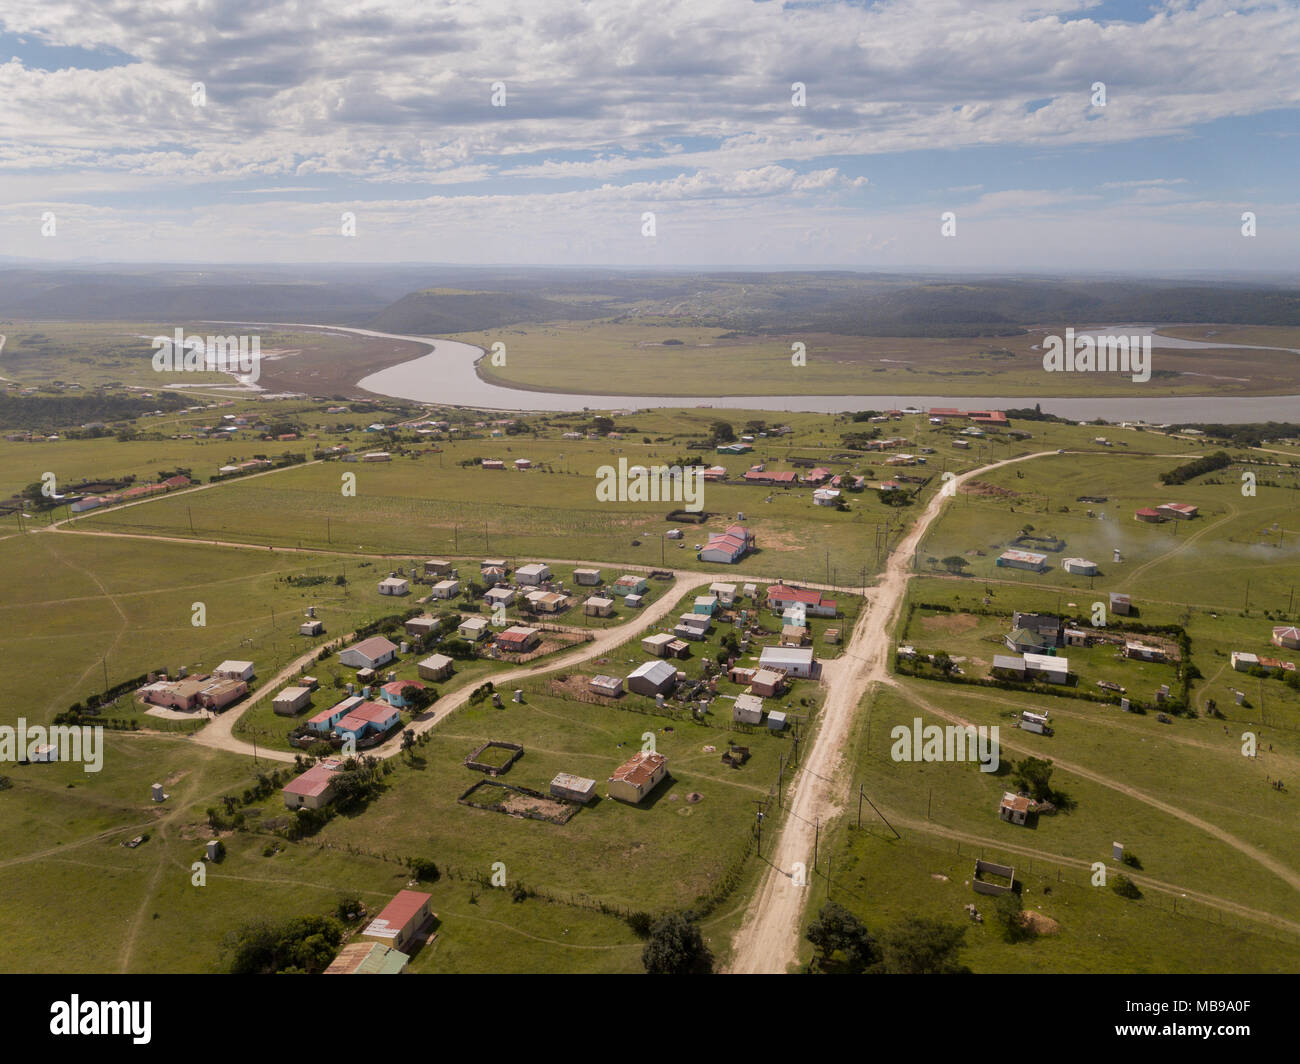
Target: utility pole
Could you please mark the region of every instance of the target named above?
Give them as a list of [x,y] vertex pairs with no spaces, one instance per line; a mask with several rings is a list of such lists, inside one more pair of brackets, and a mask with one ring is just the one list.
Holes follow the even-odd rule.
[[187,515],[190,528],[192,535],[196,535],[193,522],[191,507],[187,505]]
[[819,823],[819,815],[815,819],[814,861],[814,869],[818,863],[819,841],[820,826]]

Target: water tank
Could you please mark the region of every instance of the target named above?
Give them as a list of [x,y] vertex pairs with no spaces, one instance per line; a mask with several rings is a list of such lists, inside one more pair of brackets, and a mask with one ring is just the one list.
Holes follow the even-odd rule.
[[165,798],[163,787],[162,783],[153,783],[151,789],[152,800],[156,802],[162,802]]

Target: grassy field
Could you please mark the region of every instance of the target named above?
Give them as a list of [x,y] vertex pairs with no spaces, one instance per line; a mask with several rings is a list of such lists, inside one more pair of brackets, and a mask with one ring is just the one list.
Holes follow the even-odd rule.
[[[967,338],[854,337],[814,332],[776,336],[739,335],[724,330],[671,323],[633,323],[619,318],[577,322],[537,322],[456,336],[487,350],[496,342],[506,343],[506,366],[480,365],[483,376],[498,383],[544,391],[698,395],[935,394],[983,396],[1098,396],[1205,394],[1209,378],[1216,394],[1286,393],[1300,385],[1300,360],[1264,351],[1154,349],[1152,380],[1139,384],[1120,373],[1090,374],[1047,373],[1043,368],[1041,345],[1046,334],[1063,335],[1066,325],[1085,330],[1086,322],[1030,330],[1022,336]],[[1222,342],[1300,347],[1295,330],[1231,329],[1216,331]],[[805,344],[806,365],[792,365],[793,343]],[[1291,338],[1285,345],[1275,340],[1280,333]],[[593,365],[601,367],[598,380],[592,373]]]
[[[855,804],[836,828],[830,846],[831,896],[862,916],[874,931],[911,911],[968,925],[966,962],[978,971],[1294,971],[1300,963],[1300,934],[1269,919],[1294,917],[1294,888],[1240,851],[1188,820],[1195,817],[1293,868],[1297,840],[1289,810],[1295,792],[1279,794],[1266,786],[1264,775],[1300,764],[1300,742],[1259,760],[1243,758],[1235,736],[1225,736],[1216,720],[1179,721],[1171,728],[1106,707],[904,680],[900,689],[879,691],[869,699],[870,715],[854,746],[853,779],[903,838],[899,841],[865,804],[862,831],[855,830]],[[890,755],[892,727],[951,722],[926,710],[932,704],[970,723],[1001,727],[1003,763],[1029,754],[1054,759],[1053,787],[1068,794],[1072,808],[1021,827],[999,820],[996,806],[1009,777],[983,773],[973,764],[895,762]],[[974,860],[980,857],[1013,865],[1024,884],[1023,905],[1058,922],[1060,931],[1014,947],[1000,941],[989,922],[973,926],[962,909],[969,901],[988,914],[992,903],[968,888]],[[1090,885],[1092,862],[1109,862],[1112,840],[1140,858],[1141,870],[1110,866],[1135,878],[1145,895],[1135,903]],[[1021,708],[1049,708],[1057,731],[1052,737],[1020,733],[1011,726],[1010,713]],[[827,891],[825,861],[810,886],[809,913],[813,914]]]

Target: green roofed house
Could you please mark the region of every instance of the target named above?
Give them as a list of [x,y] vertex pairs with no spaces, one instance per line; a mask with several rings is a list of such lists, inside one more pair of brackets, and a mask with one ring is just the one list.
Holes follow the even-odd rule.
[[1055,640],[1050,640],[1041,633],[1032,631],[1026,628],[1015,628],[1004,639],[1005,645],[1011,650],[1018,653],[1045,651],[1055,647]]
[[353,942],[344,946],[338,955],[325,970],[323,974],[401,974],[409,961],[409,955],[380,943]]

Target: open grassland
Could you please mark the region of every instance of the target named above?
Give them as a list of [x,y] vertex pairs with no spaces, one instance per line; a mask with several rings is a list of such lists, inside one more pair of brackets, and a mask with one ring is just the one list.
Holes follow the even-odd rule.
[[[506,344],[506,366],[494,366],[486,359],[479,366],[484,377],[506,385],[544,391],[615,392],[650,395],[946,394],[971,396],[1133,396],[1219,393],[1287,394],[1300,388],[1300,358],[1267,351],[1154,349],[1150,382],[1136,383],[1122,373],[1050,373],[1043,369],[1041,345],[1045,335],[1063,335],[1066,323],[1084,329],[1087,322],[1063,323],[1059,327],[1035,328],[1019,336],[956,338],[857,337],[813,332],[783,335],[743,335],[715,328],[672,323],[632,323],[621,318],[577,322],[536,322],[459,335],[455,337],[489,350],[496,341]],[[1262,338],[1230,338],[1226,329],[1219,338],[1224,343],[1274,344]],[[806,365],[792,364],[792,343],[805,345]],[[1269,333],[1295,333],[1297,330],[1268,330]],[[1275,346],[1300,347],[1300,341]]]
[[[9,772],[14,786],[0,794],[0,890],[7,901],[0,909],[0,972],[210,972],[222,970],[221,941],[226,933],[253,920],[279,921],[306,914],[330,915],[343,895],[359,896],[372,915],[409,882],[405,868],[390,861],[320,847],[311,841],[291,845],[257,832],[226,834],[226,858],[206,866],[206,885],[195,886],[193,864],[202,859],[207,831],[204,810],[223,794],[236,794],[253,781],[256,765],[251,759],[195,747],[177,740],[110,735],[102,773],[86,775],[78,764],[22,765]],[[619,972],[640,970],[641,944],[620,917],[534,897],[515,904],[507,891],[488,889],[446,876],[421,888],[432,893],[438,938],[414,957],[412,971],[532,971]],[[149,784],[163,781],[170,798],[160,806],[149,800]],[[132,850],[120,844],[142,833],[149,839]],[[267,844],[276,840],[282,848],[270,855]]]
[[[373,583],[336,585],[333,578],[344,571],[342,561],[164,542],[65,535],[45,531],[0,540],[4,593],[0,597],[0,649],[3,653],[0,681],[6,722],[22,712],[29,720],[45,722],[75,701],[150,670],[188,668],[193,673],[209,670],[229,657],[254,661],[263,680],[313,644],[296,632],[307,605],[315,605],[330,637],[345,634],[359,623],[400,609],[394,600],[373,594]],[[137,720],[151,728],[169,727],[125,696],[103,716]],[[280,579],[307,575],[326,575],[328,582],[302,589]],[[194,626],[196,602],[204,605],[206,624]]]
[[130,322],[21,321],[0,327],[7,339],[0,355],[0,375],[18,384],[41,388],[77,386],[72,392],[117,385],[156,391],[180,386],[193,391],[197,402],[217,393],[239,394],[241,389],[229,375],[211,372],[158,372],[152,366],[154,336],[172,337],[177,326],[188,336],[242,335],[259,337],[261,364],[257,386],[268,392],[292,391],[316,395],[349,394],[355,382],[368,373],[418,355],[421,349],[415,343],[281,326],[251,326],[198,321]]
[[[1242,757],[1239,740],[1211,720],[1178,720],[1171,726],[1085,703],[907,680],[869,696],[870,715],[852,757],[853,781],[903,837],[899,842],[864,802],[862,831],[855,831],[856,801],[836,828],[830,848],[831,894],[878,930],[910,911],[968,925],[966,962],[978,971],[1295,971],[1300,964],[1300,927],[1294,919],[1297,887],[1295,793],[1271,791],[1263,777],[1300,766],[1300,745],[1293,736],[1284,750],[1258,760]],[[970,901],[989,915],[993,903],[968,887],[975,859],[979,857],[1013,865],[1024,884],[1023,905],[1058,922],[1060,931],[1014,947],[1000,941],[991,922],[971,925],[962,908]],[[915,721],[942,726],[958,721],[1000,727],[1002,772],[987,774],[971,763],[894,761],[891,730]],[[1006,762],[1028,755],[1053,759],[1052,787],[1068,796],[1069,809],[1019,827],[998,819],[997,803],[1010,782]],[[1131,902],[1090,884],[1093,861],[1134,878],[1145,897]],[[1049,709],[1057,733],[1049,738],[1013,729],[1012,713],[1022,708]],[[1118,840],[1142,862],[1139,871],[1110,862],[1111,842]],[[824,861],[810,891],[809,912],[813,915],[826,890]],[[1271,860],[1287,875],[1265,866]]]

